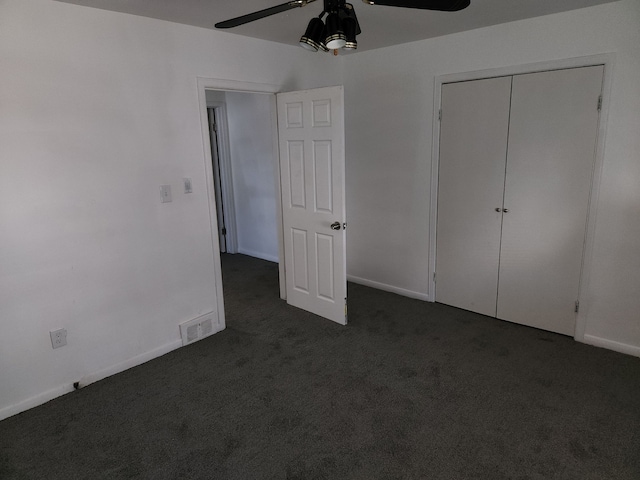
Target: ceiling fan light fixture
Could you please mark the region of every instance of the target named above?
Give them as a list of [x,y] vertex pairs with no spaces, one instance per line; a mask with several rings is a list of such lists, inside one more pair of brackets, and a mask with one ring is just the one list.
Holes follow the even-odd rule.
[[[310,21],[304,35],[300,38],[299,45],[310,51],[333,51],[334,55],[338,55],[338,49],[343,48],[349,50],[357,49],[357,43],[356,36],[360,34],[361,30],[353,5],[346,0],[323,0],[324,8],[319,17]],[[371,5],[385,5],[391,7],[399,7],[448,12],[455,12],[467,8],[472,0],[362,0],[363,3]],[[215,24],[215,28],[226,29],[239,26],[299,7],[304,7],[316,0],[289,0],[282,4],[260,10]],[[322,20],[327,13],[326,24]]]
[[329,50],[326,45],[325,43],[326,33],[326,27],[327,26],[323,25],[323,28],[319,43],[320,48],[318,49],[324,52],[328,52]]
[[356,38],[357,30],[357,23],[355,19],[351,17],[345,17],[342,22],[346,40],[345,46],[342,48],[349,50],[353,50],[357,49],[357,42]]
[[346,37],[343,29],[341,20],[338,13],[332,12],[327,16],[326,23],[326,31],[325,44],[328,49],[338,49],[344,47],[346,43]]
[[309,38],[304,36],[300,38],[299,44],[300,46],[309,51],[316,52],[319,48],[315,46]]
[[316,51],[323,48],[322,43],[324,36],[325,25],[320,18],[315,17],[311,19],[304,34],[300,39],[299,44],[304,48],[310,51]]

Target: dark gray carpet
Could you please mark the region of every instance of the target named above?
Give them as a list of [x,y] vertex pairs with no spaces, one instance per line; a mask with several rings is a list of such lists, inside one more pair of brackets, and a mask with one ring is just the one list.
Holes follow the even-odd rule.
[[358,285],[349,285],[350,322],[346,328],[300,311],[278,300],[277,265],[239,255],[223,257],[227,329],[219,334],[0,422],[0,478],[5,479],[576,479],[640,479],[640,359],[576,343],[572,339],[500,321],[445,306],[412,300]]

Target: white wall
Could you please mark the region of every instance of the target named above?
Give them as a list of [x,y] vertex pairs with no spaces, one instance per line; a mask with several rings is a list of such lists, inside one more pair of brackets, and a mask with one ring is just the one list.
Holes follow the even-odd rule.
[[[3,0],[0,4],[0,206],[0,398],[0,419],[71,390],[73,382],[93,380],[179,347],[179,323],[216,309],[214,267],[196,77],[203,77],[272,84],[284,91],[340,83],[339,63],[328,57],[309,56],[301,49],[171,23],[46,0]],[[68,346],[53,351],[48,331],[62,327],[68,330]],[[161,183],[173,186],[173,203],[161,204],[159,191]],[[181,178],[192,177],[194,194],[182,194]]]
[[640,355],[640,128],[640,1],[624,0],[614,3],[466,32],[374,51],[364,52],[346,57],[344,71],[347,155],[348,272],[351,276],[402,290],[415,296],[429,296],[429,211],[434,83],[436,76],[613,52],[616,56],[600,193],[597,206],[597,218],[590,284],[585,285],[587,302],[580,306],[587,323],[585,341]]
[[276,262],[278,261],[278,248],[276,198],[276,180],[274,150],[274,133],[276,126],[272,124],[272,114],[275,107],[275,101],[272,95],[226,92],[226,101],[229,135],[238,246],[238,252]]

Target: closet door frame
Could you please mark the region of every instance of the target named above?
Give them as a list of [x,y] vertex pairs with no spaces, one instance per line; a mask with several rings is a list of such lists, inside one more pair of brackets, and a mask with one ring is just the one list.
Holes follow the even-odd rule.
[[601,105],[596,144],[596,148],[588,210],[587,225],[578,299],[580,307],[576,317],[576,327],[574,337],[576,341],[584,342],[588,304],[584,295],[589,289],[595,231],[595,220],[603,165],[606,129],[608,118],[613,70],[615,62],[615,53],[603,54],[492,69],[444,75],[435,78],[434,93],[434,105],[431,176],[429,233],[429,300],[435,302],[436,277],[436,254],[438,181],[440,142],[440,118],[442,85],[448,83],[549,71],[600,65],[604,66],[604,74]]

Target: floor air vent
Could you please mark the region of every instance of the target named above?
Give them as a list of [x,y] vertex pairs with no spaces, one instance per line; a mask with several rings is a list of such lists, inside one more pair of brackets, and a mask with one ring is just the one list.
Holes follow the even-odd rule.
[[209,314],[180,324],[180,329],[183,346],[189,344],[206,337],[214,333],[214,326],[218,327],[214,320],[214,314]]

